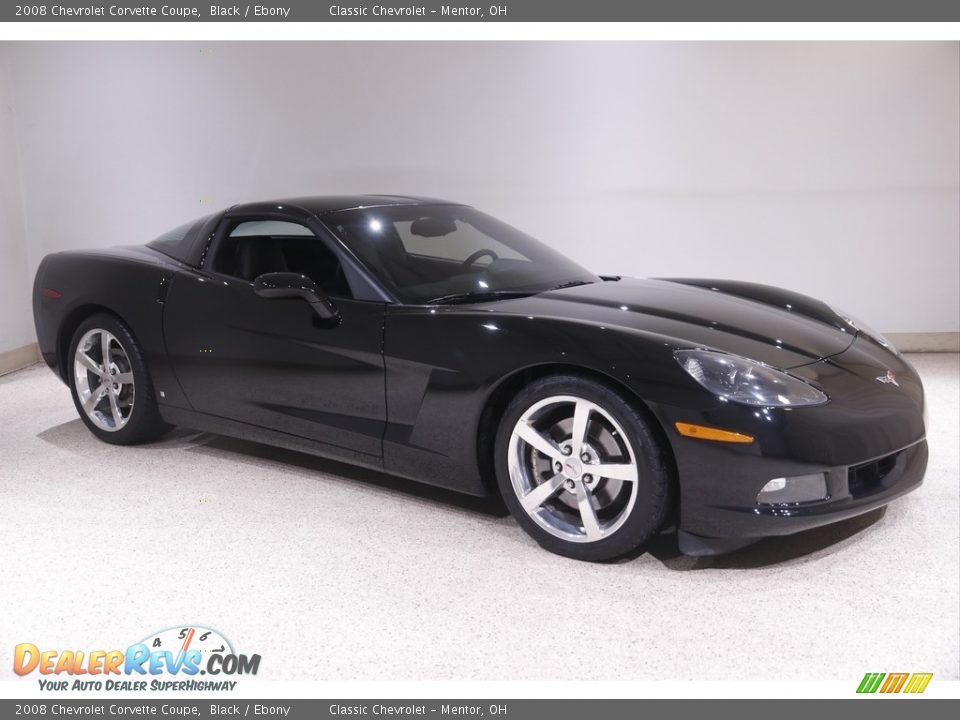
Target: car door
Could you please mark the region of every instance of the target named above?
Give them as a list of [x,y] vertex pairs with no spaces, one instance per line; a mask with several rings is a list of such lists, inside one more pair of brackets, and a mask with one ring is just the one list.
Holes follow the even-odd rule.
[[[319,238],[305,224],[282,217],[227,217],[217,231],[202,270],[181,273],[172,278],[165,302],[164,327],[167,349],[180,384],[195,411],[288,434],[324,445],[325,454],[382,456],[382,438],[386,417],[382,348],[384,303],[353,299],[334,247]],[[303,272],[328,291],[340,313],[339,322],[322,322],[308,303],[298,298],[270,299],[255,294],[252,280],[261,273],[278,271]]]

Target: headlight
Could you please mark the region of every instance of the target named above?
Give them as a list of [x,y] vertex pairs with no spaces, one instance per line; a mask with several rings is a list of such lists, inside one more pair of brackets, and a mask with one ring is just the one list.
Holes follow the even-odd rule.
[[811,406],[825,403],[829,400],[825,394],[802,379],[760,363],[739,356],[704,350],[678,350],[673,354],[676,360],[690,376],[706,389],[726,400],[752,406],[783,407]]
[[892,342],[883,335],[855,317],[836,308],[830,307],[834,312],[847,323],[855,328],[861,333],[867,336],[896,355],[899,355],[899,351],[895,347]]

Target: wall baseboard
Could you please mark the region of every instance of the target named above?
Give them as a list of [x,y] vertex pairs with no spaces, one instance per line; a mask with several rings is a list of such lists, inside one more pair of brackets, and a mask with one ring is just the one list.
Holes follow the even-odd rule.
[[887,333],[883,334],[902,352],[940,352],[953,353],[960,352],[960,332],[933,332],[931,333]]
[[34,343],[4,353],[0,353],[0,375],[9,373],[39,362],[41,358],[38,345]]

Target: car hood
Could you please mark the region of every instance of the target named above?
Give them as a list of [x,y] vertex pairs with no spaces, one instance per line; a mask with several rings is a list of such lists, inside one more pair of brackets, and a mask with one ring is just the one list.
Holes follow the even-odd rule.
[[841,353],[853,343],[857,332],[822,303],[807,297],[765,286],[714,280],[647,280],[624,278],[617,281],[609,281],[545,292],[534,296],[498,303],[498,309],[505,312],[586,322],[604,327],[618,327],[676,339],[681,346],[700,346],[737,354],[781,368],[799,367]]

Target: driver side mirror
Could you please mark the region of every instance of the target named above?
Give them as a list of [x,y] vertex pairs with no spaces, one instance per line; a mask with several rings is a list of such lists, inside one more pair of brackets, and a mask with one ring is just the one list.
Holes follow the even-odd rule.
[[339,317],[339,311],[331,299],[307,276],[290,272],[273,272],[260,275],[254,281],[253,287],[255,294],[261,297],[270,299],[283,298],[300,298],[309,303],[321,320],[331,320]]

